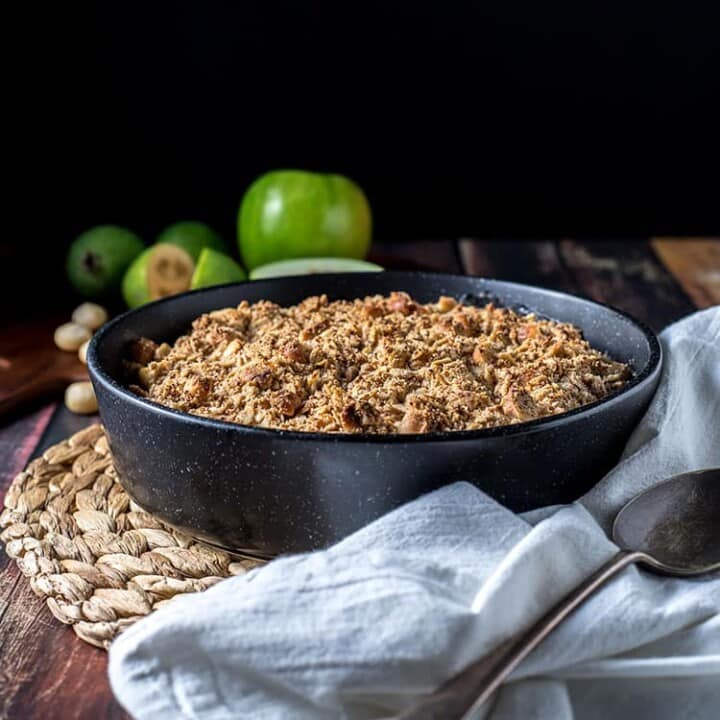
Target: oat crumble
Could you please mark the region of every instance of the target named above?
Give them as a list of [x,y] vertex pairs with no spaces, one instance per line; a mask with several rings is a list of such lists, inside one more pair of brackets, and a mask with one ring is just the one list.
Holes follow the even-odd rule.
[[133,343],[127,365],[133,379],[132,390],[159,403],[195,415],[249,425],[303,431],[359,433],[419,433],[476,429],[516,423],[564,412],[599,399],[623,386],[630,375],[628,367],[591,348],[575,326],[492,306],[474,307],[443,296],[436,303],[420,304],[401,291],[385,296],[377,295],[351,301],[329,301],[325,295],[309,297],[292,308],[265,301],[210,312],[194,320],[191,332],[177,339],[172,347],[145,339]]

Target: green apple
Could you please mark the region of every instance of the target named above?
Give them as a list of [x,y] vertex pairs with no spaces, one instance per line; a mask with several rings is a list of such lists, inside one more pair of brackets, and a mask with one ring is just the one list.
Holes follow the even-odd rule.
[[245,193],[238,214],[238,245],[245,266],[250,269],[278,260],[309,257],[336,257],[365,258],[371,242],[371,211],[364,193],[353,181],[340,175],[315,173],[296,170],[281,170],[267,173],[256,180]]

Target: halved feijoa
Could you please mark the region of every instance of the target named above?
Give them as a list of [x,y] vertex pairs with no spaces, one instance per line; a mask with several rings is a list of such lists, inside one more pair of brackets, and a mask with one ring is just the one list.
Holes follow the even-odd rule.
[[123,296],[128,306],[132,308],[160,298],[183,292],[189,289],[195,265],[189,253],[175,245],[163,243],[150,247],[137,257],[128,269],[123,280]]

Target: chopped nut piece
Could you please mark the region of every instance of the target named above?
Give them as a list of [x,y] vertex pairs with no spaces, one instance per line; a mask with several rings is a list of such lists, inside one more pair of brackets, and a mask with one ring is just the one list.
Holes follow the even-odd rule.
[[473,351],[472,360],[477,364],[492,363],[495,359],[495,353],[489,348],[487,346],[477,345]]
[[167,343],[164,342],[158,346],[155,352],[155,359],[158,360],[165,358],[169,354],[171,350],[171,346]]
[[241,376],[241,380],[246,383],[252,383],[261,388],[268,388],[272,382],[272,372],[270,368],[259,366],[254,366],[246,369]]
[[302,404],[302,397],[295,393],[287,391],[281,391],[278,397],[278,407],[283,416],[288,417],[293,417]]
[[343,429],[347,432],[354,432],[359,430],[363,427],[361,421],[356,409],[352,403],[343,408],[341,414],[341,418]]
[[294,362],[303,363],[307,361],[307,349],[300,343],[296,341],[290,341],[285,346],[283,350],[283,354],[286,359]]
[[137,372],[138,379],[145,388],[149,388],[153,380],[152,374],[147,367],[141,367]]
[[517,332],[517,336],[518,340],[522,342],[526,339],[536,337],[538,330],[537,324],[531,325],[523,325],[519,326]]
[[132,361],[140,364],[145,365],[155,359],[155,355],[158,345],[153,341],[146,338],[140,338],[129,343],[127,351],[127,358]]
[[399,312],[405,315],[412,313],[417,308],[417,304],[413,301],[407,293],[399,292],[392,292],[388,302],[388,308],[392,311]]
[[398,425],[398,433],[411,434],[427,432],[427,422],[425,417],[414,407],[410,407]]
[[529,392],[523,389],[511,387],[509,391],[505,396],[502,405],[503,408],[508,415],[522,421],[538,417],[537,406]]
[[201,405],[206,401],[210,394],[212,384],[210,380],[205,377],[196,376],[189,379],[186,384],[185,391],[186,394],[191,400],[194,405]]

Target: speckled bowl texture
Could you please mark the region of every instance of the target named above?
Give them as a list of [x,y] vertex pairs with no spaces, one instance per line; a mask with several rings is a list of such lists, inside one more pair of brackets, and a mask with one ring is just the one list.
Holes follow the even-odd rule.
[[[94,337],[88,352],[88,365],[111,448],[124,487],[137,503],[166,522],[204,542],[235,552],[266,556],[325,547],[403,503],[447,483],[466,479],[515,511],[574,500],[590,488],[616,462],[631,431],[646,410],[659,381],[662,357],[658,340],[648,328],[615,309],[567,294],[511,283],[461,276],[407,272],[388,272],[374,274],[313,275],[220,286],[168,298],[121,315],[103,327]],[[308,296],[325,293],[332,299],[349,299],[403,289],[421,302],[435,301],[442,294],[478,304],[489,302],[575,324],[593,346],[632,366],[634,376],[622,390],[598,402],[561,415],[520,424],[483,430],[417,435],[375,436],[294,432],[237,425],[184,414],[136,396],[123,387],[121,361],[127,343],[142,336],[172,343],[200,314],[219,308],[265,299],[289,306]]]

